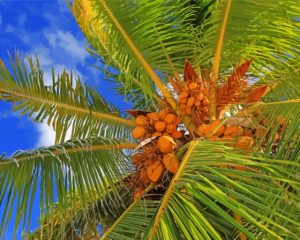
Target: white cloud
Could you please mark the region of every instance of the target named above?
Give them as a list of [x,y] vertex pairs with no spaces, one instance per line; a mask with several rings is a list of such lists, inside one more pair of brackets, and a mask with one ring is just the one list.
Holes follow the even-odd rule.
[[[37,148],[40,147],[45,147],[50,146],[55,144],[55,132],[52,126],[48,126],[46,122],[44,122],[42,123],[37,125],[37,130],[39,134],[38,142],[37,142],[35,147]],[[65,139],[66,141],[70,139],[71,137],[71,130],[69,129],[66,134],[66,138]]]
[[44,122],[42,123],[37,125],[37,129],[39,134],[38,142],[36,143],[36,147],[43,147],[53,145],[55,142],[55,132],[52,127],[48,126],[46,122]]
[[78,61],[83,62],[88,55],[87,51],[85,49],[85,42],[77,39],[69,32],[67,32],[60,30],[56,31],[58,32],[50,32],[46,31],[45,30],[44,35],[48,41],[49,45],[54,49],[60,48],[64,50],[65,52],[73,57],[78,59]]

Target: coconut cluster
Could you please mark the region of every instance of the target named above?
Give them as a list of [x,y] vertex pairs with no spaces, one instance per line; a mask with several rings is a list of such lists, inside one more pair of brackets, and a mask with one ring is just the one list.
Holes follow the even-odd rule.
[[192,118],[197,118],[204,121],[209,119],[210,115],[209,110],[209,101],[208,97],[209,93],[209,82],[199,76],[188,61],[186,61],[185,65],[183,82],[179,80],[175,81],[171,78],[168,79],[178,94],[178,104],[182,115],[194,116]]
[[175,150],[177,146],[176,139],[182,138],[182,131],[178,130],[178,126],[181,122],[181,120],[167,109],[160,110],[162,111],[146,113],[141,115],[137,115],[135,120],[136,126],[133,131],[133,137],[142,141],[148,138],[156,137],[149,143],[148,143],[139,149],[132,157],[132,162],[136,169],[135,179],[136,177],[136,190],[134,195],[134,199],[138,198],[146,187],[151,183],[158,183],[163,177],[165,172],[176,173],[180,164],[179,160],[175,155]]
[[250,152],[252,148],[256,141],[260,141],[263,137],[265,139],[262,146],[266,145],[266,140],[273,136],[273,143],[275,144],[279,139],[280,134],[284,126],[283,120],[280,125],[275,134],[268,131],[266,126],[267,120],[265,119],[261,121],[258,124],[249,126],[230,125],[222,124],[221,120],[219,119],[214,121],[210,124],[203,124],[198,127],[198,132],[199,136],[206,138],[210,140],[219,141],[228,141],[232,142],[234,147],[245,151]]
[[251,150],[254,144],[254,141],[253,136],[246,135],[246,131],[244,131],[243,127],[239,126],[223,125],[220,119],[214,121],[210,124],[203,124],[198,127],[198,134],[202,137],[208,138],[209,140],[220,141],[237,139],[234,143],[234,147],[247,151]]
[[152,137],[167,136],[177,139],[182,137],[182,132],[178,130],[178,126],[181,122],[181,119],[167,109],[163,109],[158,112],[151,112],[144,115],[138,115],[135,120],[136,126],[133,131],[133,137],[141,140]]

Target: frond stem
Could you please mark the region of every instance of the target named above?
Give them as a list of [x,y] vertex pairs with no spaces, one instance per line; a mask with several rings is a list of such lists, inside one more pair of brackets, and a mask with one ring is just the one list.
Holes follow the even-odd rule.
[[28,156],[24,156],[16,157],[12,158],[16,161],[9,161],[1,162],[0,160],[0,165],[4,165],[13,163],[17,162],[17,163],[28,160],[38,157],[43,158],[47,156],[59,155],[69,153],[67,154],[85,151],[95,151],[113,149],[134,149],[137,145],[136,143],[126,142],[123,143],[106,145],[83,146],[79,146],[74,148],[64,149],[55,150],[51,151],[51,150],[47,153],[43,153],[39,154],[39,153]]
[[105,10],[119,31],[130,48],[142,65],[147,73],[148,73],[150,77],[159,89],[167,101],[174,110],[176,110],[176,103],[174,100],[172,95],[165,86],[161,80],[155,73],[154,71],[149,64],[145,59],[141,53],[137,48],[134,43],[131,39],[118,21],[113,14],[109,7],[106,3],[105,0],[99,0]]
[[220,65],[221,60],[222,50],[227,23],[228,18],[231,6],[232,0],[227,0],[227,2],[224,16],[220,31],[215,53],[213,60],[212,67],[212,74],[211,78],[212,88],[210,92],[210,103],[211,103],[210,107],[210,111],[212,115],[211,119],[215,121],[216,115],[216,88]]
[[191,142],[186,154],[185,154],[183,159],[177,172],[173,178],[163,198],[156,215],[149,237],[150,240],[154,239],[155,233],[157,232],[158,226],[159,221],[162,215],[166,208],[166,206],[168,202],[171,197],[172,193],[174,192],[175,186],[178,180],[182,173],[183,169],[187,163],[193,151],[197,144],[197,140],[195,140]]
[[98,112],[92,111],[88,109],[81,108],[64,103],[57,102],[53,100],[49,100],[48,98],[40,98],[32,96],[15,91],[11,91],[6,89],[0,88],[0,93],[2,93],[12,95],[17,97],[34,101],[49,105],[54,105],[58,108],[69,110],[76,112],[78,112],[93,116],[100,119],[104,119],[111,120],[115,122],[121,123],[125,125],[131,126],[135,126],[135,125],[134,121],[129,120],[114,116],[109,114]]

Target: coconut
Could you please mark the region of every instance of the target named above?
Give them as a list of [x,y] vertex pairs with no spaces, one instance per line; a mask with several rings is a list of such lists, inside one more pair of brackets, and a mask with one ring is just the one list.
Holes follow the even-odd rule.
[[149,124],[148,120],[145,116],[139,115],[141,116],[138,116],[135,120],[136,125],[139,126],[147,126]]
[[139,127],[134,128],[133,133],[133,138],[137,138],[135,139],[141,138],[145,135],[146,131],[146,129],[142,127],[141,127],[137,126]]
[[167,153],[169,154],[165,154],[163,158],[163,162],[167,170],[172,173],[176,173],[178,169],[180,164],[179,161],[173,153]]
[[174,122],[176,118],[177,117],[173,114],[167,114],[165,118],[164,117],[164,122],[168,123],[166,124],[170,124],[174,123]]
[[158,116],[160,120],[164,120],[164,119],[167,115],[168,114],[168,110],[166,109],[162,109],[162,110],[158,112]]
[[172,134],[171,136],[175,139],[178,139],[182,137],[182,132],[181,132],[177,130],[175,130]]
[[139,181],[140,179],[140,182],[144,185],[146,185],[150,183],[150,180],[147,175],[147,170],[145,169],[141,171]]
[[227,135],[232,135],[230,136],[235,137],[243,134],[243,130],[241,126],[227,126],[225,131],[224,133],[225,137]]
[[173,151],[176,147],[176,143],[173,139],[172,137],[166,136],[162,136],[158,139],[157,143],[159,150],[163,153],[168,153]]
[[166,123],[161,121],[159,121],[155,123],[155,127],[156,131],[161,132],[163,132],[164,131],[166,127]]
[[158,121],[159,119],[158,114],[155,112],[150,112],[152,113],[147,113],[147,115],[146,115],[148,119],[155,121]]
[[176,130],[176,126],[173,124],[168,124],[166,128],[166,132],[170,134],[171,134]]
[[200,136],[205,136],[205,137],[209,135],[211,131],[211,126],[207,124],[203,124],[198,127],[198,132]]
[[161,176],[163,172],[164,168],[164,166],[159,162],[161,161],[155,161],[154,163],[148,166],[146,172],[147,170],[147,175],[149,179],[153,182],[157,182],[158,180]]
[[235,144],[234,146],[237,148],[248,151],[251,150],[252,146],[254,145],[254,141],[252,137],[246,136],[241,136]]

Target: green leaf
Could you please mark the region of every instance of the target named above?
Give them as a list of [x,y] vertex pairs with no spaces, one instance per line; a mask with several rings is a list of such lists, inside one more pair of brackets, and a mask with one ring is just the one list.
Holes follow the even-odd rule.
[[120,136],[124,137],[129,135],[129,131],[134,124],[132,121],[120,118],[119,110],[115,107],[107,103],[95,90],[83,85],[78,77],[75,81],[73,78],[72,71],[69,75],[66,71],[56,77],[52,68],[52,86],[46,86],[44,82],[44,76],[39,64],[38,59],[33,60],[29,57],[20,61],[17,55],[15,61],[11,60],[11,64],[13,69],[13,75],[4,65],[0,67],[0,99],[16,102],[15,109],[23,114],[28,114],[36,121],[40,122],[47,121],[48,125],[52,125],[56,133],[56,142],[63,142],[68,129],[72,130],[71,138],[83,138],[89,136],[98,135],[116,137]]
[[[233,64],[239,64],[241,60],[253,59],[252,65],[249,71],[249,79],[255,82],[259,80],[263,83],[268,83],[279,82],[277,83],[299,82],[299,74],[295,74],[299,68],[299,54],[300,50],[299,39],[299,25],[300,7],[293,0],[281,1],[247,0],[232,1],[230,9],[223,43],[219,79],[224,78]],[[207,19],[205,23],[199,26],[199,32],[197,53],[193,61],[195,65],[205,66],[210,68],[210,64],[214,56],[220,31],[224,18],[224,14],[227,0],[221,0],[212,5],[209,10],[210,15]]]
[[[191,143],[182,160],[179,168],[162,199],[159,207],[151,223],[148,227],[144,239],[166,239],[175,227],[185,239],[224,239],[229,238],[241,232],[251,239],[268,238],[272,237],[278,239],[294,238],[299,235],[299,224],[298,220],[299,210],[298,203],[299,197],[288,190],[290,188],[297,192],[300,186],[297,178],[288,167],[283,167],[279,160],[274,162],[269,162],[269,159],[252,157],[237,152],[230,148],[218,143],[198,140]],[[284,161],[287,166],[294,166],[299,170],[300,162]],[[247,170],[243,171],[235,170],[234,166],[245,165]],[[234,218],[233,214],[238,214],[242,217],[243,225]],[[174,219],[175,225],[166,220],[169,215]]]
[[[56,201],[55,194],[57,197],[59,210],[62,215],[69,209],[69,205],[80,201],[83,208],[87,207],[89,199],[93,199],[95,190],[100,195],[111,190],[115,190],[118,185],[125,184],[120,181],[130,173],[132,167],[127,155],[120,149],[127,148],[134,148],[135,144],[127,143],[123,143],[118,140],[107,139],[98,137],[83,140],[69,141],[63,144],[31,151],[19,151],[9,158],[1,156],[0,163],[0,202],[3,202],[4,211],[1,215],[0,234],[3,235],[12,216],[13,209],[16,209],[15,224],[15,231],[22,220],[23,221],[25,230],[29,227],[33,201],[37,196],[38,190],[40,195],[39,199],[41,215],[51,216],[53,203]],[[119,200],[114,202],[115,206],[122,205],[123,200],[120,196],[114,195]],[[107,211],[113,210],[113,206],[108,206]]]
[[136,2],[134,8],[131,1],[115,0],[117,1],[89,1],[75,0],[72,6],[74,15],[78,23],[85,34],[89,42],[95,50],[106,63],[119,71],[116,80],[120,82],[121,92],[130,97],[143,94],[146,101],[152,100],[153,104],[157,103],[157,93],[148,74],[141,61],[137,57],[128,44],[104,6],[107,5],[113,16],[119,23],[138,50],[140,54],[155,71],[162,73],[171,73],[175,70],[182,70],[185,57],[188,58],[194,53],[195,47],[194,29],[189,22],[196,17],[194,8],[188,5],[189,1],[170,0],[142,1]]

